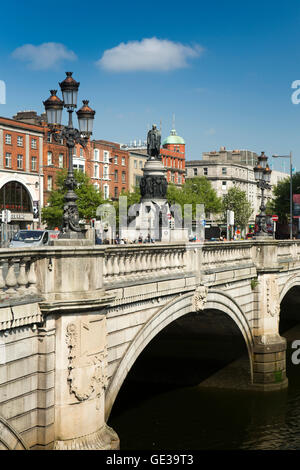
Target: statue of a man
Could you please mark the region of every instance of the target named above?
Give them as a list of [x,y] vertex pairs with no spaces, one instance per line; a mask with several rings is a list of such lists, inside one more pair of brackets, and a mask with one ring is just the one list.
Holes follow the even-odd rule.
[[152,160],[154,156],[154,160],[155,159],[159,159],[161,142],[161,132],[156,128],[158,127],[154,124],[153,123],[152,128],[148,133],[147,138],[147,153],[150,157]]

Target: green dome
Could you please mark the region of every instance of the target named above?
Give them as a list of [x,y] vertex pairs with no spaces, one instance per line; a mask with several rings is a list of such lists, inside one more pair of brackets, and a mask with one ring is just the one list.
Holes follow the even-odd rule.
[[184,145],[185,143],[184,139],[182,137],[178,136],[175,129],[172,129],[170,135],[164,140],[162,145],[173,144]]

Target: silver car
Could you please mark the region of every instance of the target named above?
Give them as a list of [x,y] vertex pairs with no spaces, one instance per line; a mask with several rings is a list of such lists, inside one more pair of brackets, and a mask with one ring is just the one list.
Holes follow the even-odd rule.
[[50,240],[57,239],[60,231],[48,230],[19,230],[14,236],[10,243],[9,247],[15,247],[13,248],[22,247],[29,247],[44,246],[49,244]]

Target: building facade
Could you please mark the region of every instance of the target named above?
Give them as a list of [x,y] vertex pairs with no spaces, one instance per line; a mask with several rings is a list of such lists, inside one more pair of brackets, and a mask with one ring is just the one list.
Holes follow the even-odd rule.
[[180,186],[185,183],[185,162],[186,158],[185,147],[185,142],[183,138],[177,135],[176,130],[172,129],[169,136],[163,141],[161,151],[162,162],[167,170],[167,175],[166,175],[168,183],[170,182]]
[[140,149],[142,150],[128,150],[129,156],[129,187],[130,191],[133,191],[135,187],[139,187],[141,179],[143,175],[143,169],[148,158],[147,154],[147,150]]
[[11,220],[10,225],[14,225],[16,229],[37,226],[39,221],[39,210],[43,203],[43,178],[41,174],[41,169],[43,161],[43,152],[44,132],[43,127],[28,123],[21,122],[17,120],[0,117],[0,212],[5,209],[11,211]]
[[[257,186],[257,182],[255,179],[253,169],[257,161],[257,153],[247,150],[240,150],[226,151],[225,147],[221,147],[220,152],[204,152],[202,160],[186,161],[187,174],[187,178],[191,178],[205,176],[211,183],[213,188],[216,192],[218,197],[222,197],[226,195],[231,187],[237,187],[246,193],[248,201],[251,203],[253,210],[252,215],[249,221],[249,225],[254,225],[256,215],[260,213],[261,197],[261,191]],[[289,176],[288,174],[273,170],[271,174],[271,187],[275,186],[279,181]],[[272,198],[272,190],[265,190],[265,204]]]

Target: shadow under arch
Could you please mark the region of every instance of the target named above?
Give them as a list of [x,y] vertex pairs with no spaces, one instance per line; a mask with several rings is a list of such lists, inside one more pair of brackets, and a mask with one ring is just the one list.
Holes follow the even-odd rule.
[[[108,420],[111,410],[123,383],[135,362],[145,348],[155,336],[171,323],[183,316],[194,312],[192,303],[194,292],[178,296],[163,307],[153,315],[137,334],[124,355],[117,369],[112,377],[106,392],[105,405],[105,419]],[[234,299],[224,292],[217,289],[213,289],[208,291],[205,309],[218,310],[224,313],[230,317],[236,325],[244,338],[247,349],[250,362],[251,380],[252,382],[252,362],[253,338],[250,326],[245,315]]]
[[[280,293],[279,299],[280,301],[279,333],[282,334],[295,326],[300,323],[300,314],[299,310],[300,300],[300,273],[292,275],[285,284]],[[290,334],[289,336],[290,340],[291,338]]]

